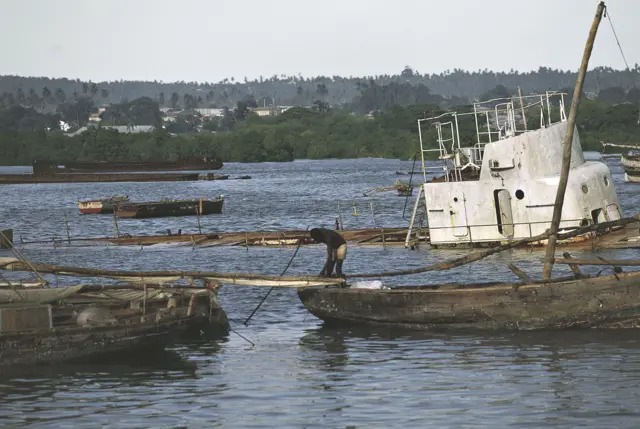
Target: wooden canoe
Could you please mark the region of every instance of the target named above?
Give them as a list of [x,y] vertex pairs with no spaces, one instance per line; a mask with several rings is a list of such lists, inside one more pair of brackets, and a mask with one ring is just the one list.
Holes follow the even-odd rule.
[[601,142],[602,147],[601,152],[603,154],[618,154],[626,152],[630,150],[640,150],[640,145],[634,144],[618,144]]
[[640,183],[640,174],[637,175],[626,172],[625,172],[624,176],[625,180],[625,182],[632,183]]
[[640,324],[640,271],[590,278],[569,278],[531,284],[521,283],[451,284],[417,287],[398,287],[391,289],[364,289],[349,287],[312,287],[298,289],[298,295],[302,302],[311,313],[329,324],[356,324],[391,325],[422,329],[450,328],[505,329],[519,330],[606,327]]
[[631,150],[630,152],[621,154],[621,163],[625,170],[625,171],[629,170],[630,171],[636,171],[640,173],[640,155],[638,155],[636,151],[635,155]]

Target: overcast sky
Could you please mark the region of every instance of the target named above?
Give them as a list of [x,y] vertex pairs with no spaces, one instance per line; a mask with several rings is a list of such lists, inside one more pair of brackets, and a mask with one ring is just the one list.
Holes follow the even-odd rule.
[[[594,0],[268,0],[114,0],[100,2],[83,0],[2,0],[0,74],[78,78],[96,81],[111,80],[216,81],[232,76],[238,79],[284,74],[357,76],[398,73],[407,64],[421,72],[438,73],[448,69],[532,70],[541,66],[574,70],[578,68],[586,39],[598,2]],[[640,0],[608,0],[611,17],[629,65],[640,63]],[[606,17],[600,27],[590,66],[602,65],[618,68],[625,67]]]

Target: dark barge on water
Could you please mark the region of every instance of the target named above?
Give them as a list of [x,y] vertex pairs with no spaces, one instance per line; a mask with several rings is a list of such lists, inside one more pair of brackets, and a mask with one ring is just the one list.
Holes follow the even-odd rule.
[[0,184],[35,184],[58,183],[77,183],[100,182],[142,182],[185,181],[196,181],[201,180],[199,173],[100,173],[96,174],[86,173],[64,173],[62,174],[41,175],[27,174],[0,174]]
[[44,160],[35,160],[32,164],[33,170],[35,175],[42,175],[66,173],[83,173],[116,172],[175,171],[186,171],[217,170],[223,167],[223,162],[215,156],[209,157],[189,157],[174,161],[71,161],[59,162]]
[[221,214],[224,202],[224,197],[220,196],[212,199],[170,200],[155,202],[127,203],[120,204],[116,208],[116,216],[123,218],[140,218],[163,217],[180,216],[217,214]]

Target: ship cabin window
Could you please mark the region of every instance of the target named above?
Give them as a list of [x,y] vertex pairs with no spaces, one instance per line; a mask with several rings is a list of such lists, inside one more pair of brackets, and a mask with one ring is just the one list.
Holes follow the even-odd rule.
[[522,200],[524,197],[524,192],[522,190],[518,189],[517,191],[516,189],[515,195],[518,200]]
[[603,179],[605,186],[609,187],[607,186],[609,186],[609,178],[606,176],[605,175]]

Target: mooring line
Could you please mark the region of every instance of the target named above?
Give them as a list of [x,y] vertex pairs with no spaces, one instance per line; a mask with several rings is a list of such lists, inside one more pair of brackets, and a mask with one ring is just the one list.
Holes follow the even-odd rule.
[[[249,321],[258,310],[270,294],[274,289],[273,285],[265,295],[258,305],[244,322],[245,327]],[[290,266],[298,252],[299,249],[303,243],[303,239],[299,240],[299,241],[295,251],[289,262],[279,277],[285,276],[284,275]],[[305,233],[308,231],[310,226],[307,226]]]

